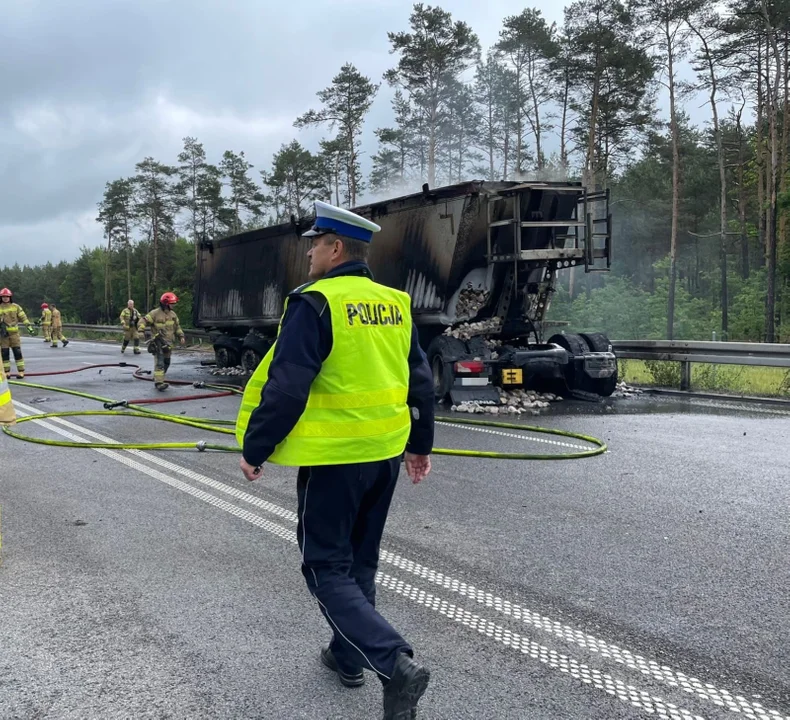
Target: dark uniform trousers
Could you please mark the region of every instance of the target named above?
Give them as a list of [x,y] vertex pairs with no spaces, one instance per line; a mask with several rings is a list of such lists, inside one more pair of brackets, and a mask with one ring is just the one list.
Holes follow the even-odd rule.
[[297,481],[298,505],[298,541],[302,556],[302,570],[308,586],[334,633],[331,648],[340,669],[354,671],[361,667],[374,670],[385,684],[391,677],[398,654],[402,652],[412,655],[411,647],[375,609],[375,580],[378,564],[380,544],[400,468],[400,457],[388,460],[368,463],[300,468]]

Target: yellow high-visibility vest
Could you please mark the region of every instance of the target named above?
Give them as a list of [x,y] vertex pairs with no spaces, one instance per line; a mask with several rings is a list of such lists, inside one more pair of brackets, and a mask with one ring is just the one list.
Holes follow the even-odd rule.
[[0,364],[0,424],[14,424],[16,420],[15,410],[12,401],[9,385],[2,366]]
[[[332,349],[311,387],[305,411],[291,433],[276,448],[267,462],[288,466],[314,466],[371,462],[396,457],[404,451],[410,433],[411,421],[407,400],[409,377],[408,357],[411,343],[412,323],[409,295],[358,276],[338,276],[303,286],[297,292],[318,291],[325,297],[329,306],[333,336]],[[257,408],[276,346],[275,341],[246,386],[236,424],[236,438],[242,448],[251,413]]]

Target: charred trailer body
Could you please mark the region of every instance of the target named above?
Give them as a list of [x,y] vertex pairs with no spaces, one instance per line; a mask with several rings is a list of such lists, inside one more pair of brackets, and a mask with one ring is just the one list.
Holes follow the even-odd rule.
[[[454,402],[468,400],[500,402],[494,385],[528,387],[550,384],[586,394],[611,395],[617,383],[617,362],[607,338],[600,334],[551,334],[558,324],[544,321],[561,271],[577,268],[586,272],[607,271],[611,263],[611,220],[608,211],[608,192],[590,193],[579,183],[519,182],[470,182],[431,190],[426,185],[420,193],[358,207],[354,211],[382,226],[370,248],[369,264],[378,282],[407,292],[412,300],[412,313],[433,370],[437,398],[451,395]],[[219,366],[242,364],[250,372],[273,343],[287,293],[307,281],[309,240],[299,235],[312,224],[309,218],[200,244],[194,325],[210,330]]]

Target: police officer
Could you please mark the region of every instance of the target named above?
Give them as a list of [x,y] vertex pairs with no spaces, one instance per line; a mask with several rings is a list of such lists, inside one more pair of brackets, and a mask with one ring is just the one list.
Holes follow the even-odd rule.
[[41,307],[42,311],[40,322],[43,330],[44,342],[51,342],[52,311],[49,308],[48,303],[42,303]]
[[140,320],[140,314],[134,306],[134,300],[128,300],[127,307],[123,309],[120,315],[121,322],[124,329],[124,335],[121,352],[123,354],[131,339],[133,342],[133,350],[134,354],[140,354],[138,325]]
[[376,283],[365,261],[372,236],[380,226],[348,211],[317,201],[315,226],[303,235],[311,237],[310,282],[288,295],[278,337],[246,387],[235,430],[243,452],[241,468],[248,481],[260,478],[264,462],[298,467],[298,538],[305,580],[333,632],[332,642],[321,650],[320,659],[348,687],[364,684],[363,668],[373,671],[383,681],[384,720],[416,719],[417,703],[428,685],[429,671],[414,659],[411,647],[375,609],[375,579],[381,538],[405,449],[406,470],[415,484],[429,474],[433,436],[433,384],[430,369],[412,323],[409,295]]
[[[139,320],[138,330],[144,332],[149,352],[155,355],[154,374],[155,386],[157,390],[163,391],[170,386],[165,381],[165,376],[171,361],[171,346],[177,336],[183,346],[185,342],[185,335],[180,326],[178,315],[171,309],[179,300],[173,292],[166,292],[161,296],[159,308],[153,310]],[[157,332],[152,339],[151,326]]]
[[64,336],[62,332],[62,320],[61,313],[54,303],[51,305],[52,317],[51,340],[51,347],[57,347],[58,340],[60,340],[63,347],[67,346],[69,342]]
[[13,302],[13,292],[8,288],[1,288],[0,293],[0,354],[2,358],[3,367],[6,375],[11,373],[10,353],[13,352],[17,371],[17,377],[22,380],[25,375],[25,363],[22,352],[19,331],[19,323],[26,325],[29,334],[33,335],[35,332],[23,309],[17,303]]

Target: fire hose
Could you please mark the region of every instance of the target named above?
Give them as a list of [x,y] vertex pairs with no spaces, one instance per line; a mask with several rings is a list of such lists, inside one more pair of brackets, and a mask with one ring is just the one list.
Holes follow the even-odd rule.
[[[69,389],[9,379],[11,385],[71,395],[103,404],[104,410],[71,410],[24,416],[17,419],[17,425],[28,421],[85,416],[117,416],[142,418],[182,425],[217,434],[235,435],[235,421],[167,414],[151,410],[144,405],[241,395],[243,391],[233,386],[184,381],[168,381],[171,385],[186,386],[213,391],[194,395],[185,395],[163,398],[146,398],[131,400],[114,400],[91,394]],[[432,454],[493,459],[526,460],[566,460],[592,457],[606,452],[607,446],[603,441],[593,437],[565,430],[497,421],[443,417],[437,417],[437,422],[453,425],[537,433],[542,435],[557,436],[586,442],[594,447],[576,452],[565,452],[550,454],[488,451],[452,448],[434,448]],[[189,450],[241,453],[240,446],[209,443],[204,440],[187,442],[148,442],[144,443],[71,441],[40,438],[23,434],[8,426],[2,426],[3,432],[16,439],[49,446],[91,449],[156,450]],[[94,369],[111,367],[136,368],[133,377],[139,380],[150,380],[138,365],[121,362],[117,363],[91,365],[70,370],[36,373],[27,373],[25,377],[34,377],[69,374]]]

